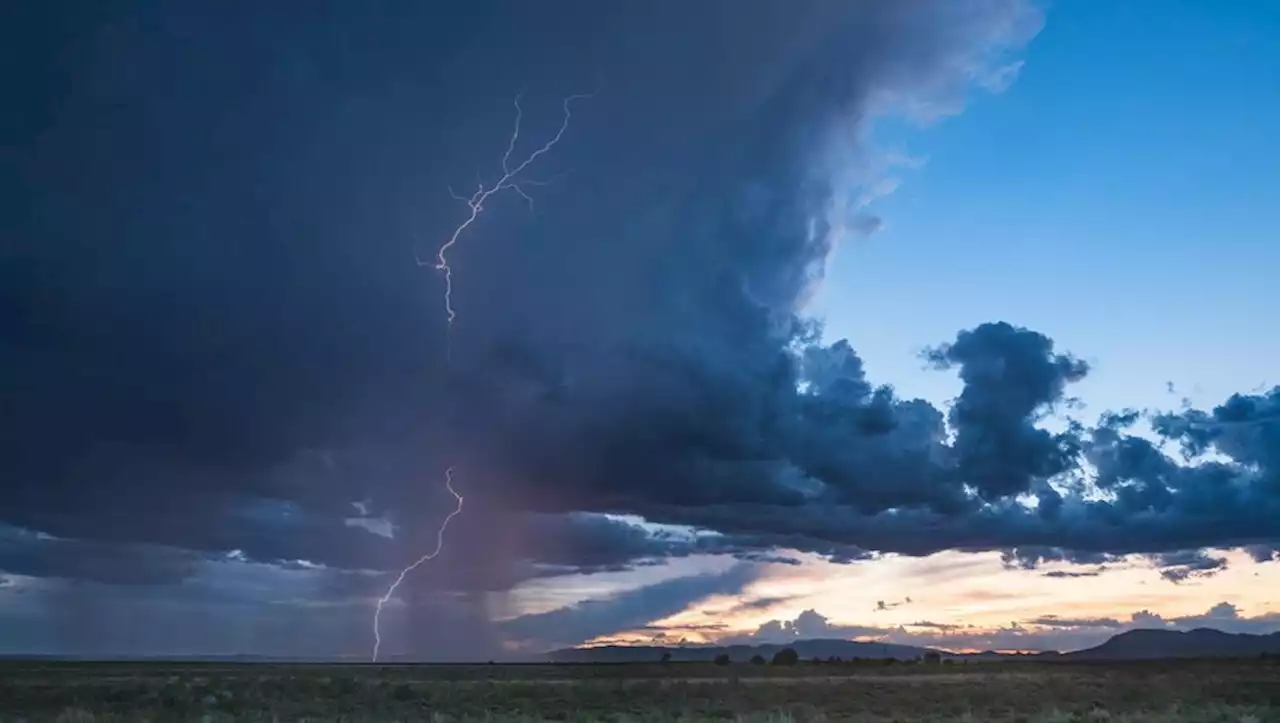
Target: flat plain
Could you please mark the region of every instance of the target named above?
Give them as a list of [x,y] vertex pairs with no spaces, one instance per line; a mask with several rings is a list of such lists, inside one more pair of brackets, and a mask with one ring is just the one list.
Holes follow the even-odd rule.
[[314,723],[404,721],[778,721],[997,721],[1043,723],[1134,721],[1218,721],[1234,723],[1280,723],[1280,664],[1270,660],[1076,664],[1026,661],[935,665],[886,665],[879,663],[803,663],[787,667],[691,663],[591,665],[332,665],[327,664],[9,661],[0,664],[0,721],[87,723],[98,721],[310,721]]

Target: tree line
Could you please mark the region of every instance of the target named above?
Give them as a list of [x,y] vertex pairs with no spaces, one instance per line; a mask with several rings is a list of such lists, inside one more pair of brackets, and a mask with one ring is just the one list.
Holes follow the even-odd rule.
[[[817,664],[840,664],[844,663],[863,664],[878,664],[886,666],[898,664],[910,665],[914,664],[937,665],[945,663],[952,664],[952,660],[944,660],[938,651],[929,651],[916,658],[907,660],[900,660],[893,658],[873,658],[865,659],[854,657],[847,660],[838,656],[831,656],[827,658],[814,658],[811,662]],[[775,653],[768,662],[761,654],[754,655],[749,662],[754,665],[792,666],[802,662],[798,653],[794,648],[783,648]],[[717,666],[728,666],[732,662],[728,653],[720,653],[711,661]],[[670,652],[664,652],[660,662],[669,663],[672,657]]]

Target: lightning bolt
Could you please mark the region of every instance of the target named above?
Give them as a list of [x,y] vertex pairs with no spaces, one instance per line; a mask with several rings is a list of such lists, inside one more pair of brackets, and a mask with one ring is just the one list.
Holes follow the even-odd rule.
[[[512,190],[532,208],[534,200],[524,188],[549,185],[547,181],[540,181],[523,178],[522,174],[542,156],[552,150],[559,142],[568,128],[572,115],[572,103],[577,100],[593,97],[592,93],[570,95],[562,101],[563,117],[559,128],[551,138],[519,162],[513,162],[512,158],[520,138],[523,115],[519,93],[514,98],[515,116],[511,135],[501,160],[502,176],[492,185],[487,187],[481,178],[477,180],[477,189],[468,197],[460,196],[450,186],[449,191],[453,198],[466,204],[469,213],[437,251],[434,261],[422,258],[415,253],[415,261],[419,267],[430,265],[443,273],[445,281],[444,299],[447,327],[450,332],[457,314],[452,304],[453,278],[447,255],[448,251],[458,243],[463,234],[480,216],[487,201],[501,191]],[[457,507],[445,517],[437,531],[436,548],[403,569],[377,602],[373,619],[374,643],[371,662],[377,662],[381,645],[380,623],[381,613],[407,575],[420,566],[438,556],[443,549],[445,532],[451,520],[462,512],[464,499],[452,486],[455,467],[451,466],[446,471],[446,488],[456,499]],[[451,359],[451,347],[447,347],[447,351]]]
[[420,557],[401,571],[382,597],[377,602],[373,622],[373,630],[375,642],[372,653],[372,662],[377,662],[381,645],[380,624],[380,617],[384,607],[392,598],[396,591],[407,575],[418,567],[438,556],[443,549],[445,532],[451,520],[463,511],[464,497],[456,491],[452,485],[455,468],[450,466],[446,471],[446,488],[454,497],[457,503],[456,508],[445,517],[437,531],[437,542],[433,551]]
[[501,159],[502,176],[490,186],[478,179],[476,190],[469,197],[458,194],[450,186],[449,191],[454,199],[466,204],[469,213],[439,248],[433,260],[414,255],[419,267],[433,265],[435,270],[443,272],[445,282],[444,299],[447,325],[451,329],[457,315],[452,303],[453,282],[452,270],[447,257],[448,252],[457,244],[465,231],[479,218],[488,200],[497,194],[508,190],[513,191],[533,207],[533,199],[525,189],[529,187],[549,185],[547,181],[523,179],[522,174],[542,156],[552,150],[560,141],[567,130],[572,117],[572,102],[592,97],[595,93],[570,95],[562,101],[563,117],[557,132],[545,143],[519,162],[513,162],[512,157],[520,138],[523,110],[520,103],[521,95],[517,94],[514,99],[515,114],[513,129],[508,141],[507,148]]

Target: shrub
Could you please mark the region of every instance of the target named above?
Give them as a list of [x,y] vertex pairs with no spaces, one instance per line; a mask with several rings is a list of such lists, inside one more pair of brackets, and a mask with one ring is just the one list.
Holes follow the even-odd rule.
[[406,683],[401,683],[394,687],[391,694],[393,699],[400,702],[405,702],[413,700],[419,697],[417,693],[412,686]]
[[729,654],[718,654],[714,659],[714,664],[718,666],[728,666],[730,662]]
[[751,664],[756,665],[764,665],[766,661],[761,655],[757,654],[750,659]]
[[773,655],[772,662],[773,665],[795,665],[799,660],[799,655],[793,648],[784,648]]

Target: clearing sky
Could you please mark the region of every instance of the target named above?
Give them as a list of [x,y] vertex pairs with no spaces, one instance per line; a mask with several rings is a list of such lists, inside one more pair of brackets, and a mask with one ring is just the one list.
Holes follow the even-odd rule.
[[[441,554],[408,574],[381,614],[384,657],[489,661],[590,642],[769,641],[838,636],[971,650],[1077,649],[1131,627],[1280,631],[1280,344],[1264,314],[1279,302],[1280,241],[1269,210],[1280,188],[1280,10],[1266,2],[1039,3],[1032,0],[659,0],[648,3],[470,1],[299,4],[234,1],[211,4],[74,2],[6,9],[0,27],[7,104],[0,127],[4,196],[0,259],[0,654],[369,656],[374,606],[403,568],[435,548],[440,523],[458,502],[442,484],[448,467],[467,507],[450,523]],[[564,131],[509,193],[494,193],[450,250],[452,325],[433,254],[476,209],[457,197],[499,183],[518,110],[515,164]]]

